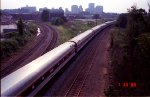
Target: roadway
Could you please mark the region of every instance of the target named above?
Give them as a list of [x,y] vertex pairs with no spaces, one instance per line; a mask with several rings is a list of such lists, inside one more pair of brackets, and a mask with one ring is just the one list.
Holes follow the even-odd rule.
[[11,56],[10,57],[7,61],[5,59],[5,62],[2,62],[1,67],[1,78],[3,78],[5,76],[18,69],[35,59],[57,46],[58,42],[58,32],[53,27],[49,26],[45,23],[39,23],[37,24],[40,29],[40,33],[38,33],[37,37],[28,43],[27,44],[26,46],[18,51],[17,54],[15,54]]
[[37,95],[40,96],[104,96],[104,88],[107,84],[107,78],[106,76],[108,72],[108,50],[107,52],[109,45],[110,31],[111,27],[109,27],[101,32],[90,42],[79,52],[79,54],[72,59],[57,75],[53,80],[48,83]]

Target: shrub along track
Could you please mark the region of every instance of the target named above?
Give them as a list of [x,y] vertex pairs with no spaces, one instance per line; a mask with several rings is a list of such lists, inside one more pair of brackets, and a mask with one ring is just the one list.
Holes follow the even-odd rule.
[[28,47],[27,50],[23,51],[23,53],[19,54],[20,55],[14,57],[14,59],[12,55],[11,57],[8,61],[1,64],[1,78],[3,78],[5,76],[18,69],[30,62],[42,55],[49,51],[55,47],[56,47],[58,40],[58,32],[54,28],[49,26],[45,23],[37,23],[37,24],[41,31],[39,35],[35,38],[38,40],[35,41],[33,40],[26,45],[30,44],[29,45],[29,49]]

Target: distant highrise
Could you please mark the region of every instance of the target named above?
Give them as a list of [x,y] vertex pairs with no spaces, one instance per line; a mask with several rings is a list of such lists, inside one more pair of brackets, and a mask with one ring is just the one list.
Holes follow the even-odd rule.
[[89,12],[89,8],[87,8],[86,7],[85,12]]
[[81,5],[79,7],[79,12],[83,12],[83,9]]
[[88,9],[91,14],[93,14],[94,13],[95,5],[94,3],[89,3],[89,5]]
[[[88,8],[85,9],[85,12],[91,14],[91,15],[96,14],[102,14],[103,12],[103,6],[97,5],[96,8],[94,3],[89,3]],[[81,4],[78,8],[78,5],[72,5],[71,8],[71,13],[74,14],[80,14],[78,13],[83,12],[83,9]],[[69,12],[68,9],[64,12],[67,14]]]
[[102,14],[103,12],[103,6],[96,6],[95,10],[95,14]]
[[66,9],[65,7],[65,15],[69,14],[70,12],[67,7]]
[[79,9],[77,5],[72,5],[71,8],[71,12],[74,14],[78,14],[79,13]]

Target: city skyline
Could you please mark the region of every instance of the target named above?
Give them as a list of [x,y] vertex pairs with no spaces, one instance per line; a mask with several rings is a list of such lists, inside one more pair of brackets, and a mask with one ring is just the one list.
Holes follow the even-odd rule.
[[133,0],[127,1],[115,0],[113,2],[109,0],[102,1],[92,0],[86,0],[86,2],[85,2],[82,0],[75,0],[77,1],[69,0],[66,1],[62,0],[61,1],[55,0],[56,1],[52,0],[47,0],[43,1],[39,0],[36,0],[36,3],[35,0],[1,0],[1,9],[14,9],[23,7],[27,5],[30,6],[36,6],[38,10],[40,8],[46,7],[50,9],[53,8],[57,8],[62,7],[65,11],[65,8],[68,8],[71,12],[71,6],[74,5],[78,5],[78,6],[82,5],[84,12],[87,7],[88,9],[88,4],[91,3],[95,3],[95,5],[99,5],[104,7],[103,8],[104,12],[109,12],[122,13],[127,12],[127,8],[129,8],[133,5],[136,4],[138,8],[142,8],[147,10],[145,11],[148,11],[148,3],[150,3],[148,0]]

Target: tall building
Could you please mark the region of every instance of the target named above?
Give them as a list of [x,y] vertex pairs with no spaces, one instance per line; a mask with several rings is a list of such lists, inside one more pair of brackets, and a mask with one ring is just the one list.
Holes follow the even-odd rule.
[[87,8],[86,7],[85,12],[89,12],[89,8]]
[[95,14],[102,14],[103,12],[103,6],[98,6],[100,5],[96,6],[94,13],[95,11]]
[[89,3],[89,4],[88,8],[90,13],[93,14],[94,13],[95,5],[94,3]]
[[81,5],[79,7],[79,12],[83,12],[83,9]]
[[70,12],[67,7],[66,9],[65,7],[65,15],[68,15]]
[[71,12],[74,14],[78,14],[79,13],[79,9],[77,5],[72,5],[71,8]]

